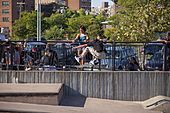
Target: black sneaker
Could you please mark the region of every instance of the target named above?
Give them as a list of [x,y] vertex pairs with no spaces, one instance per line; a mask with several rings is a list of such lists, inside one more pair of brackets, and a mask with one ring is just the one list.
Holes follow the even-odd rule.
[[100,64],[98,63],[100,62],[96,59],[95,61],[94,59],[94,65]]

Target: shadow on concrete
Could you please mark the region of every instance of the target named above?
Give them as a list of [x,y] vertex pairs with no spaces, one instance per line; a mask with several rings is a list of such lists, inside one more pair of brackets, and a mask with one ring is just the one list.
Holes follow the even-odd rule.
[[81,95],[79,96],[63,96],[63,98],[60,104],[60,106],[67,106],[80,107],[84,107],[86,101],[86,97]]
[[80,107],[84,107],[86,101],[86,97],[84,95],[80,94],[80,92],[75,90],[75,89],[72,88],[64,84],[64,94],[60,103],[61,106],[67,106]]

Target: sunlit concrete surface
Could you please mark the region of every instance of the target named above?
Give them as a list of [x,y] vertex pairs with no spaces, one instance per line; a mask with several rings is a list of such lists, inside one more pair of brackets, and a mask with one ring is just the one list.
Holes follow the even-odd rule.
[[[30,104],[26,103],[7,102],[0,102],[0,111],[17,112],[25,112],[44,113],[163,113],[160,111],[154,111],[146,109],[142,106],[142,104],[134,102],[125,101],[109,100],[105,99],[89,98],[80,97],[76,99],[76,97],[66,97],[63,101],[61,106],[47,105]],[[77,106],[80,102],[82,106]]]

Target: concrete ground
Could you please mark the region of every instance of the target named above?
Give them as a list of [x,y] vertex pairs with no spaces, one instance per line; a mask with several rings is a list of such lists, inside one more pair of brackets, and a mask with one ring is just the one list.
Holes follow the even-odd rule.
[[44,105],[30,104],[24,103],[6,102],[0,102],[0,111],[6,111],[24,112],[45,113],[43,112],[48,113],[163,113],[159,111],[154,111],[146,109],[145,110],[141,103],[142,102],[136,102],[124,101],[110,100],[104,99],[90,98],[86,98],[83,96],[79,96],[81,97],[64,97],[64,99],[62,101],[60,106]]

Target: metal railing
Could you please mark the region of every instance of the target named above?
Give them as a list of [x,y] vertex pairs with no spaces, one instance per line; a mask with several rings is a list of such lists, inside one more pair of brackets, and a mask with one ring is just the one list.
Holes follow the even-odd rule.
[[[88,65],[79,66],[79,65],[73,57],[77,55],[77,51],[72,48],[78,45],[74,43],[71,43],[71,41],[48,41],[48,42],[44,44],[26,45],[25,42],[21,41],[15,41],[11,42],[0,42],[0,54],[1,68],[4,70],[10,70],[8,69],[17,70],[21,70],[25,69],[30,66],[33,70],[37,70],[42,69],[51,70],[55,69],[56,70],[77,70],[84,67],[89,68],[91,67],[88,64],[89,61],[92,60],[92,55],[88,54],[85,60],[85,64],[87,64]],[[108,42],[104,44],[104,45],[106,52],[106,58],[100,60],[100,68],[104,70],[110,70],[114,71],[121,70],[130,70],[128,66],[133,58],[137,61],[139,66],[139,70],[143,71],[155,71],[153,70],[168,71],[170,68],[170,59],[169,55],[170,51],[169,47],[165,44],[164,44],[157,42]],[[47,50],[49,55],[48,58],[48,62],[46,65],[42,60],[44,55]],[[17,52],[18,52],[20,60],[18,63],[15,62],[17,54]],[[31,63],[32,64],[28,64],[29,60],[25,58],[30,55]],[[7,61],[7,56],[10,57]],[[97,66],[92,67],[97,69]]]

